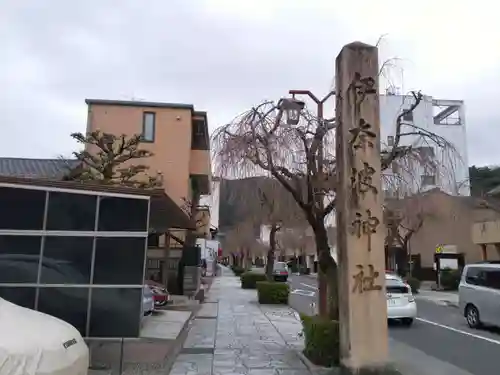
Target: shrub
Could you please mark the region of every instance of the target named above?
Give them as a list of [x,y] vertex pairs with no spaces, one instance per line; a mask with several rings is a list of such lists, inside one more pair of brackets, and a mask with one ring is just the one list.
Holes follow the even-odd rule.
[[411,276],[407,278],[406,279],[407,284],[411,287],[412,291],[414,294],[418,294],[420,289],[421,283],[422,282],[418,279],[414,277]]
[[235,275],[235,276],[239,276],[245,272],[245,269],[239,266],[234,266],[233,265],[232,270]]
[[309,316],[301,315],[301,318],[303,326],[303,331],[305,342],[305,347],[303,351],[304,355],[314,364],[319,366],[330,367],[338,365],[340,361],[339,336],[339,325],[337,321],[330,320],[317,316]]
[[288,284],[284,283],[262,281],[257,282],[258,299],[259,303],[264,304],[288,304],[289,288]]
[[460,281],[461,274],[459,270],[454,270],[447,268],[446,268],[440,271],[440,281],[441,287],[445,290],[457,290],[459,285]]
[[240,277],[241,281],[241,285],[243,289],[256,289],[257,287],[256,283],[260,281],[266,281],[266,275],[262,273],[253,272],[249,271],[249,272],[242,273]]

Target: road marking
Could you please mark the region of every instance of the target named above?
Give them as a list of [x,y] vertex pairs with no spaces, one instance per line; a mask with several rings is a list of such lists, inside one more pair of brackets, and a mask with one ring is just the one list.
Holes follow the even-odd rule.
[[291,291],[290,294],[295,294],[309,297],[313,297],[315,296],[315,292],[311,291],[308,291],[299,289],[295,289]]
[[417,317],[416,320],[432,325],[442,328],[471,337],[479,339],[495,344],[500,345],[500,341],[489,338],[475,334],[471,333],[458,329],[445,325]]
[[314,286],[309,285],[304,283],[299,283],[302,285],[306,287],[310,288],[314,290],[318,290],[318,288]]

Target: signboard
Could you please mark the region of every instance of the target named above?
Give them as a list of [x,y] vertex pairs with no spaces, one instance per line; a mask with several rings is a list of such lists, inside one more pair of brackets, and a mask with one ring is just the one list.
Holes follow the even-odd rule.
[[455,245],[438,245],[435,250],[436,254],[456,254],[457,252],[457,246]]

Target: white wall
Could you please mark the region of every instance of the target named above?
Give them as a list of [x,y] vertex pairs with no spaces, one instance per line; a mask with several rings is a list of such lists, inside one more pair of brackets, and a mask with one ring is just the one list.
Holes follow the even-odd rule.
[[205,195],[200,198],[200,205],[205,206],[210,206],[210,223],[212,227],[218,228],[219,224],[219,208],[220,186],[220,181],[216,180],[212,180],[212,195]]
[[[423,187],[421,183],[420,175],[425,173],[421,167],[415,165],[412,171],[404,177],[404,185],[411,186],[412,192],[437,187],[450,194],[457,195],[470,195],[468,165],[465,113],[463,103],[459,112],[462,121],[460,125],[434,125],[433,97],[425,96],[423,100],[415,110],[413,116],[413,123],[418,126],[442,137],[455,146],[456,152],[441,149],[431,142],[423,143],[420,136],[406,136],[401,139],[402,145],[425,146],[433,147],[439,168],[436,174],[436,185]],[[381,136],[382,145],[387,144],[387,137],[395,134],[396,119],[403,109],[407,109],[414,99],[410,96],[392,95],[380,95]],[[383,173],[390,175],[390,170]]]

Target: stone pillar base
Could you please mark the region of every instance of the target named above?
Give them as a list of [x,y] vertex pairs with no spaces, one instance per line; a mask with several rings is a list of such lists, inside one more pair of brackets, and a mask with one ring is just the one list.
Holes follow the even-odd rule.
[[368,367],[362,368],[352,369],[342,366],[338,374],[341,375],[404,375],[392,365],[385,365],[387,366]]

